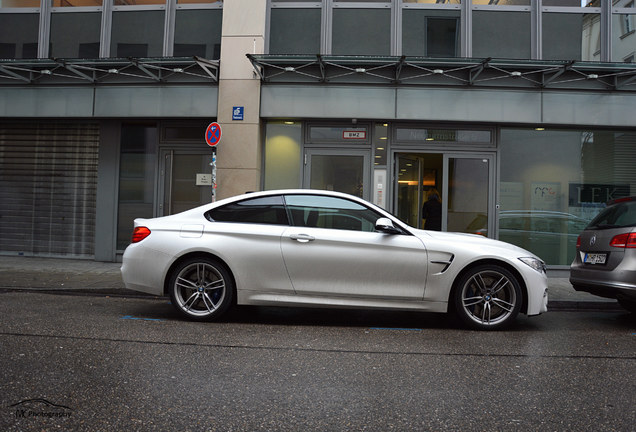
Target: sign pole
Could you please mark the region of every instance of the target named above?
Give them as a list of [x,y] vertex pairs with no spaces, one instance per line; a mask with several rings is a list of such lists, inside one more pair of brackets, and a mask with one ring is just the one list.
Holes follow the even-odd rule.
[[212,197],[211,202],[214,203],[216,199],[216,190],[217,186],[216,177],[216,157],[217,151],[216,147],[212,147],[212,161],[210,164],[212,168]]

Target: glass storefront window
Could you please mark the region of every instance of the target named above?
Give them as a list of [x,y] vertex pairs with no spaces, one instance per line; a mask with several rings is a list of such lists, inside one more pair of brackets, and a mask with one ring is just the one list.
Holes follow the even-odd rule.
[[129,6],[150,5],[165,5],[165,0],[114,0],[114,6]]
[[113,12],[112,23],[112,28],[111,49],[110,56],[122,58],[133,57],[162,57],[163,51],[164,11],[156,11],[117,11]]
[[403,54],[407,56],[446,57],[458,57],[460,53],[460,11],[454,11],[426,9],[403,10],[402,45]]
[[295,9],[282,8],[271,10],[269,50],[269,54],[316,54],[320,53],[321,29],[321,10],[317,8],[311,8]]
[[177,4],[207,4],[222,3],[222,0],[177,0]]
[[499,239],[518,245],[536,254],[549,264],[567,266],[574,258],[576,239],[587,224],[610,199],[636,194],[636,173],[632,168],[636,163],[636,133],[615,131],[579,131],[502,129],[500,146]]
[[0,58],[7,59],[30,59],[37,58],[39,14],[21,14],[0,14]]
[[375,131],[373,143],[374,149],[374,166],[382,166],[386,165],[387,161],[387,148],[389,143],[388,128],[388,123],[379,123],[375,125]]
[[429,4],[461,4],[461,0],[403,0],[403,3],[410,3]]
[[615,13],[612,17],[612,61],[617,62],[621,62],[632,63],[636,62],[636,10],[634,6],[636,2],[632,1],[620,7],[628,8],[627,10],[634,11],[634,13]]
[[53,0],[52,6],[55,7],[98,7],[102,6],[102,0]]
[[57,58],[74,58],[93,59],[99,57],[100,42],[101,13],[91,12],[76,13],[53,13],[51,17],[50,50],[50,56]]
[[122,250],[129,244],[135,218],[150,218],[154,216],[155,178],[155,169],[157,157],[157,129],[155,125],[146,125],[132,124],[130,125],[122,125],[121,134],[120,167],[119,179],[117,249]]
[[186,56],[198,56],[203,58],[216,60],[220,58],[222,9],[204,10],[176,10],[175,36],[173,54],[175,57]]
[[411,142],[416,143],[429,142],[427,143],[442,142],[446,144],[451,143],[471,143],[492,144],[492,134],[490,130],[472,130],[450,129],[433,129],[413,127],[396,127],[396,141],[407,143]]
[[489,57],[500,58],[529,59],[531,55],[531,17],[529,12],[473,11],[473,57],[480,58],[485,58]]
[[0,8],[40,8],[40,0],[0,0]]
[[600,61],[600,14],[551,13],[544,13],[542,17],[543,21],[543,32],[542,36],[543,50],[543,58],[549,60],[567,60]]
[[289,122],[271,122],[267,123],[266,128],[264,175],[264,189],[268,190],[292,188],[297,188],[301,186],[301,159],[302,127],[300,122],[287,121]]
[[346,142],[350,144],[367,144],[369,138],[367,126],[362,125],[338,126],[329,126],[311,125],[309,128],[309,142],[315,143],[324,142]]
[[501,0],[497,1],[487,0],[472,0],[472,5],[485,5],[505,7],[506,6],[528,6],[531,4],[531,0]]
[[332,55],[391,55],[391,11],[387,9],[333,9]]

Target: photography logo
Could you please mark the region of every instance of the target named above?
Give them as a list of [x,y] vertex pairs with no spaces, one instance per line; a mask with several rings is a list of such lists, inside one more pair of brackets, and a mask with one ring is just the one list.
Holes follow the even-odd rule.
[[65,418],[69,418],[72,416],[73,410],[66,406],[53,403],[45,399],[27,399],[11,405],[8,408],[15,410],[14,413],[16,419],[30,419]]

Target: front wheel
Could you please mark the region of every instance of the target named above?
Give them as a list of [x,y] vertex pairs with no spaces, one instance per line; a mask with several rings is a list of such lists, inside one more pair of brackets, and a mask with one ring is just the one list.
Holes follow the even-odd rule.
[[203,257],[197,257],[186,260],[175,267],[170,276],[168,289],[173,306],[184,316],[190,319],[201,321],[217,319],[228,309],[232,302],[233,292],[233,284],[231,276],[224,266],[211,258]]
[[493,330],[502,328],[513,322],[520,310],[522,301],[521,289],[516,277],[510,272],[504,268],[496,265],[483,265],[474,268],[462,276],[458,282],[454,297],[455,308],[461,320],[471,328],[483,330]]

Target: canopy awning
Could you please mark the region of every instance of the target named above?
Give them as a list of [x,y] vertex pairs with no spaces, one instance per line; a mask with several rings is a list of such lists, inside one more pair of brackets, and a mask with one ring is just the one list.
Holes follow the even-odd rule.
[[22,85],[26,84],[35,85],[114,83],[122,84],[131,83],[186,82],[218,82],[219,60],[209,60],[197,57],[165,57],[163,58],[126,58],[78,59],[0,59],[0,85]]
[[636,91],[636,63],[607,63],[572,61],[555,61],[460,58],[434,58],[398,56],[343,56],[309,55],[246,55],[264,83],[309,83],[364,84],[465,86],[519,87],[571,89]]

